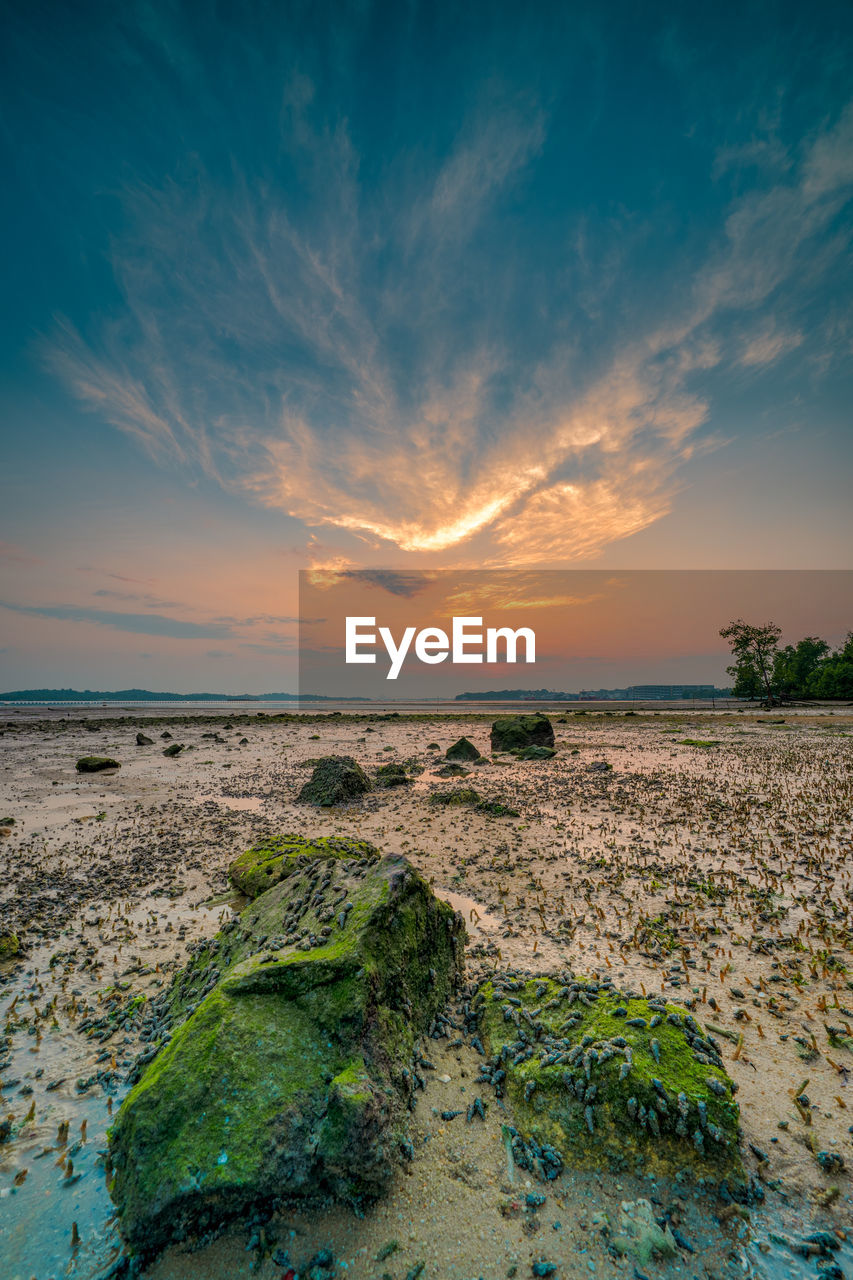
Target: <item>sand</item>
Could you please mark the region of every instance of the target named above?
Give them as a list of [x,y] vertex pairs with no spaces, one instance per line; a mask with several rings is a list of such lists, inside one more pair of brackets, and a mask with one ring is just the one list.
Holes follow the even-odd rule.
[[[517,818],[434,804],[430,796],[461,784],[438,775],[445,749],[463,733],[486,753],[490,718],[477,715],[370,717],[160,716],[9,714],[0,724],[0,815],[16,819],[0,840],[0,912],[21,931],[25,954],[0,966],[0,1002],[10,1043],[0,1056],[0,1116],[14,1116],[13,1137],[0,1145],[0,1251],[14,1276],[95,1275],[117,1248],[100,1158],[110,1102],[120,1102],[125,1069],[141,1046],[128,1002],[167,981],[189,946],[243,904],[226,883],[226,866],[257,837],[281,831],[359,836],[407,857],[467,920],[469,979],[503,967],[596,974],[691,1005],[697,1019],[718,1028],[727,1068],[739,1087],[745,1164],[766,1190],[750,1224],[669,1186],[572,1173],[547,1186],[545,1207],[527,1211],[525,1183],[509,1184],[494,1101],[484,1122],[439,1117],[472,1099],[478,1059],[470,1044],[427,1043],[434,1069],[414,1117],[415,1156],[383,1201],[360,1218],[339,1207],[240,1227],[194,1253],[173,1249],[147,1270],[151,1280],[287,1273],[283,1249],[298,1270],[322,1246],[334,1249],[342,1276],[406,1278],[423,1261],[423,1279],[529,1276],[534,1259],[552,1260],[560,1277],[633,1274],[608,1254],[596,1214],[643,1195],[673,1214],[695,1252],[645,1269],[650,1275],[816,1274],[777,1240],[798,1238],[814,1223],[844,1233],[853,1220],[849,1172],[853,1166],[853,1047],[842,1040],[853,1027],[853,715],[849,708],[804,711],[554,714],[559,752],[552,761],[491,760],[472,765],[462,784],[518,810]],[[422,770],[409,787],[375,791],[354,807],[324,812],[293,803],[312,756],[350,753],[368,770],[392,760],[412,760]],[[118,772],[78,776],[73,763],[84,754],[112,755],[122,763]],[[117,1028],[100,1041],[78,1026],[122,1007]],[[847,1171],[828,1175],[816,1160],[817,1151],[838,1152]],[[170,741],[186,746],[175,760],[161,754]],[[71,1126],[66,1146],[56,1136],[64,1119]],[[139,727],[155,742],[138,748]],[[793,1100],[805,1087],[807,1108]]]

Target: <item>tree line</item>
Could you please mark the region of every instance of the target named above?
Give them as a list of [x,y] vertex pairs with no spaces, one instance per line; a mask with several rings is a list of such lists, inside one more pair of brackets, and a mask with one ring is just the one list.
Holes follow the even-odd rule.
[[763,700],[769,707],[788,700],[811,699],[853,699],[853,631],[849,632],[844,642],[835,650],[824,640],[815,636],[806,637],[794,644],[780,645],[782,630],[772,622],[757,627],[737,618],[718,633],[729,642],[734,662],[727,670],[734,680],[733,696]]

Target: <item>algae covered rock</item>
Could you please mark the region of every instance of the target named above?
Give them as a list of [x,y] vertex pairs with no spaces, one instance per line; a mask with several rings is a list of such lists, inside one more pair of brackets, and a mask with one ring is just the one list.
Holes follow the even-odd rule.
[[468,807],[491,816],[502,817],[519,817],[519,812],[502,801],[496,800],[489,800],[481,796],[477,790],[471,787],[458,787],[448,791],[434,792],[431,796],[431,800],[434,804],[449,807]]
[[460,917],[437,898],[405,859],[390,856],[371,861],[326,857],[304,863],[257,899],[233,923],[197,952],[191,964],[151,1006],[165,1042],[125,1099],[108,1138],[114,1174],[110,1187],[124,1236],[132,1250],[144,1256],[272,1200],[315,1200],[330,1196],[357,1203],[380,1192],[388,1182],[404,1138],[414,1045],[446,1002],[460,975],[464,928]]
[[481,754],[477,747],[466,737],[463,736],[447,749],[445,753],[445,758],[450,761],[474,761],[481,758]]
[[267,838],[253,846],[230,866],[228,874],[233,884],[249,897],[255,898],[273,887],[288,875],[304,868],[306,864],[319,858],[349,860],[367,859],[372,861],[379,858],[380,852],[371,842],[345,837],[325,837],[307,838],[293,833]]
[[498,718],[491,727],[490,742],[493,751],[512,751],[534,746],[554,747],[555,741],[553,728],[548,717],[541,713],[509,716]]
[[543,760],[553,758],[556,754],[556,750],[550,747],[538,745],[532,745],[517,750],[512,753],[520,760]]
[[161,752],[166,758],[174,758],[181,754],[185,750],[183,744],[173,743]]
[[20,942],[16,933],[12,931],[0,931],[0,961],[9,960],[20,952]]
[[403,764],[396,762],[390,762],[376,768],[376,785],[385,788],[400,786],[411,785],[412,780]]
[[564,978],[498,978],[485,984],[478,996],[482,1040],[493,1061],[483,1072],[488,1080],[501,1071],[496,1087],[506,1093],[514,1123],[509,1133],[514,1161],[542,1177],[556,1176],[564,1165],[688,1177],[714,1187],[725,1183],[733,1196],[746,1186],[738,1145],[739,1109],[733,1099],[734,1086],[724,1070],[716,1043],[683,1008],[618,992],[610,984]]
[[352,757],[332,755],[319,758],[314,767],[311,777],[302,787],[297,798],[301,802],[305,802],[324,807],[329,807],[355,799],[371,789],[371,784],[364,772]]
[[86,756],[78,759],[76,763],[76,771],[83,773],[91,773],[98,772],[110,769],[117,769],[121,767],[119,762],[110,757],[98,756]]

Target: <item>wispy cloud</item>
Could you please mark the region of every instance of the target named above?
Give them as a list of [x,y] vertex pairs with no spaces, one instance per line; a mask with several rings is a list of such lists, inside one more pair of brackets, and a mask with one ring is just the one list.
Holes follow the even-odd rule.
[[0,542],[0,561],[17,564],[26,565],[37,565],[42,563],[39,557],[33,555],[24,549],[14,544],[4,542]]
[[232,629],[226,625],[213,623],[199,623],[156,614],[139,614],[103,611],[95,608],[67,605],[44,606],[26,605],[8,602],[0,602],[0,607],[22,614],[65,621],[90,623],[130,633],[179,639],[209,639],[233,635]]
[[798,347],[803,341],[802,333],[795,331],[783,331],[770,329],[755,335],[748,342],[740,356],[740,363],[745,366],[762,366],[772,364],[782,355]]
[[127,603],[141,603],[151,608],[162,609],[172,609],[181,607],[180,602],[165,600],[151,593],[143,592],[131,592],[114,590],[106,588],[93,590],[94,597],[99,598],[115,600]]
[[[61,319],[48,346],[47,361],[79,398],[165,464],[201,468],[224,485],[315,527],[332,526],[376,544],[430,556],[476,545],[493,564],[551,563],[593,556],[609,543],[647,528],[669,510],[709,419],[708,375],[730,366],[759,367],[781,360],[805,342],[797,323],[776,324],[771,313],[780,290],[798,290],[807,258],[810,277],[830,271],[846,244],[834,226],[853,184],[853,107],[796,148],[782,148],[774,131],[718,154],[718,175],[747,165],[759,173],[753,186],[733,198],[702,256],[679,266],[684,285],[637,298],[591,355],[568,324],[555,322],[535,246],[519,242],[508,208],[536,174],[548,144],[549,114],[538,100],[497,94],[476,102],[444,153],[421,156],[419,165],[390,160],[378,184],[364,181],[360,156],[346,120],[318,117],[310,78],[302,77],[285,105],[282,146],[305,199],[290,198],[271,172],[241,171],[225,186],[198,162],[192,182],[129,186],[124,195],[130,231],[116,245],[112,264],[125,303],[122,314],[84,334]],[[572,280],[582,236],[575,226],[563,241],[551,273]],[[722,335],[733,319],[748,336],[737,350]],[[344,552],[330,559],[333,569],[352,566]],[[594,268],[584,241],[584,279]],[[618,279],[602,258],[602,281]]]

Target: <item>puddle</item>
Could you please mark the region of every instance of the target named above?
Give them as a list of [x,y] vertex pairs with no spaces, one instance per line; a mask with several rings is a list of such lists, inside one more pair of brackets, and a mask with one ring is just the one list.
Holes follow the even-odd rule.
[[466,928],[471,938],[477,940],[487,936],[494,937],[504,927],[502,921],[473,899],[450,891],[434,888],[435,894],[463,916]]
[[[61,1277],[90,1280],[106,1275],[121,1252],[103,1166],[107,1129],[128,1087],[124,1076],[142,1043],[131,1014],[118,1013],[113,1026],[89,1038],[79,1024],[109,1013],[107,1002],[117,987],[125,999],[152,993],[169,980],[170,972],[161,966],[184,949],[173,931],[164,942],[163,929],[192,921],[191,938],[214,933],[225,909],[219,902],[192,908],[186,899],[174,903],[155,892],[130,910],[102,905],[85,910],[52,946],[34,948],[16,974],[12,965],[5,966],[7,980],[0,990],[0,1011],[11,1043],[0,1055],[0,1117],[13,1116],[13,1136],[0,1146],[0,1252],[3,1280],[57,1280]],[[91,967],[93,957],[102,961],[100,975]],[[75,1223],[80,1244],[71,1245]],[[68,1125],[67,1139],[59,1128]]]
[[[761,1280],[815,1280],[815,1266],[827,1266],[832,1260],[846,1277],[853,1277],[853,1239],[839,1240],[830,1224],[819,1225],[795,1205],[785,1205],[784,1213],[779,1206],[766,1207],[752,1212],[751,1238],[744,1252],[747,1260],[746,1274]],[[836,1240],[837,1248],[821,1258],[816,1254],[806,1258],[794,1251],[795,1244],[819,1231]],[[824,1276],[823,1270],[818,1270],[817,1277]]]

